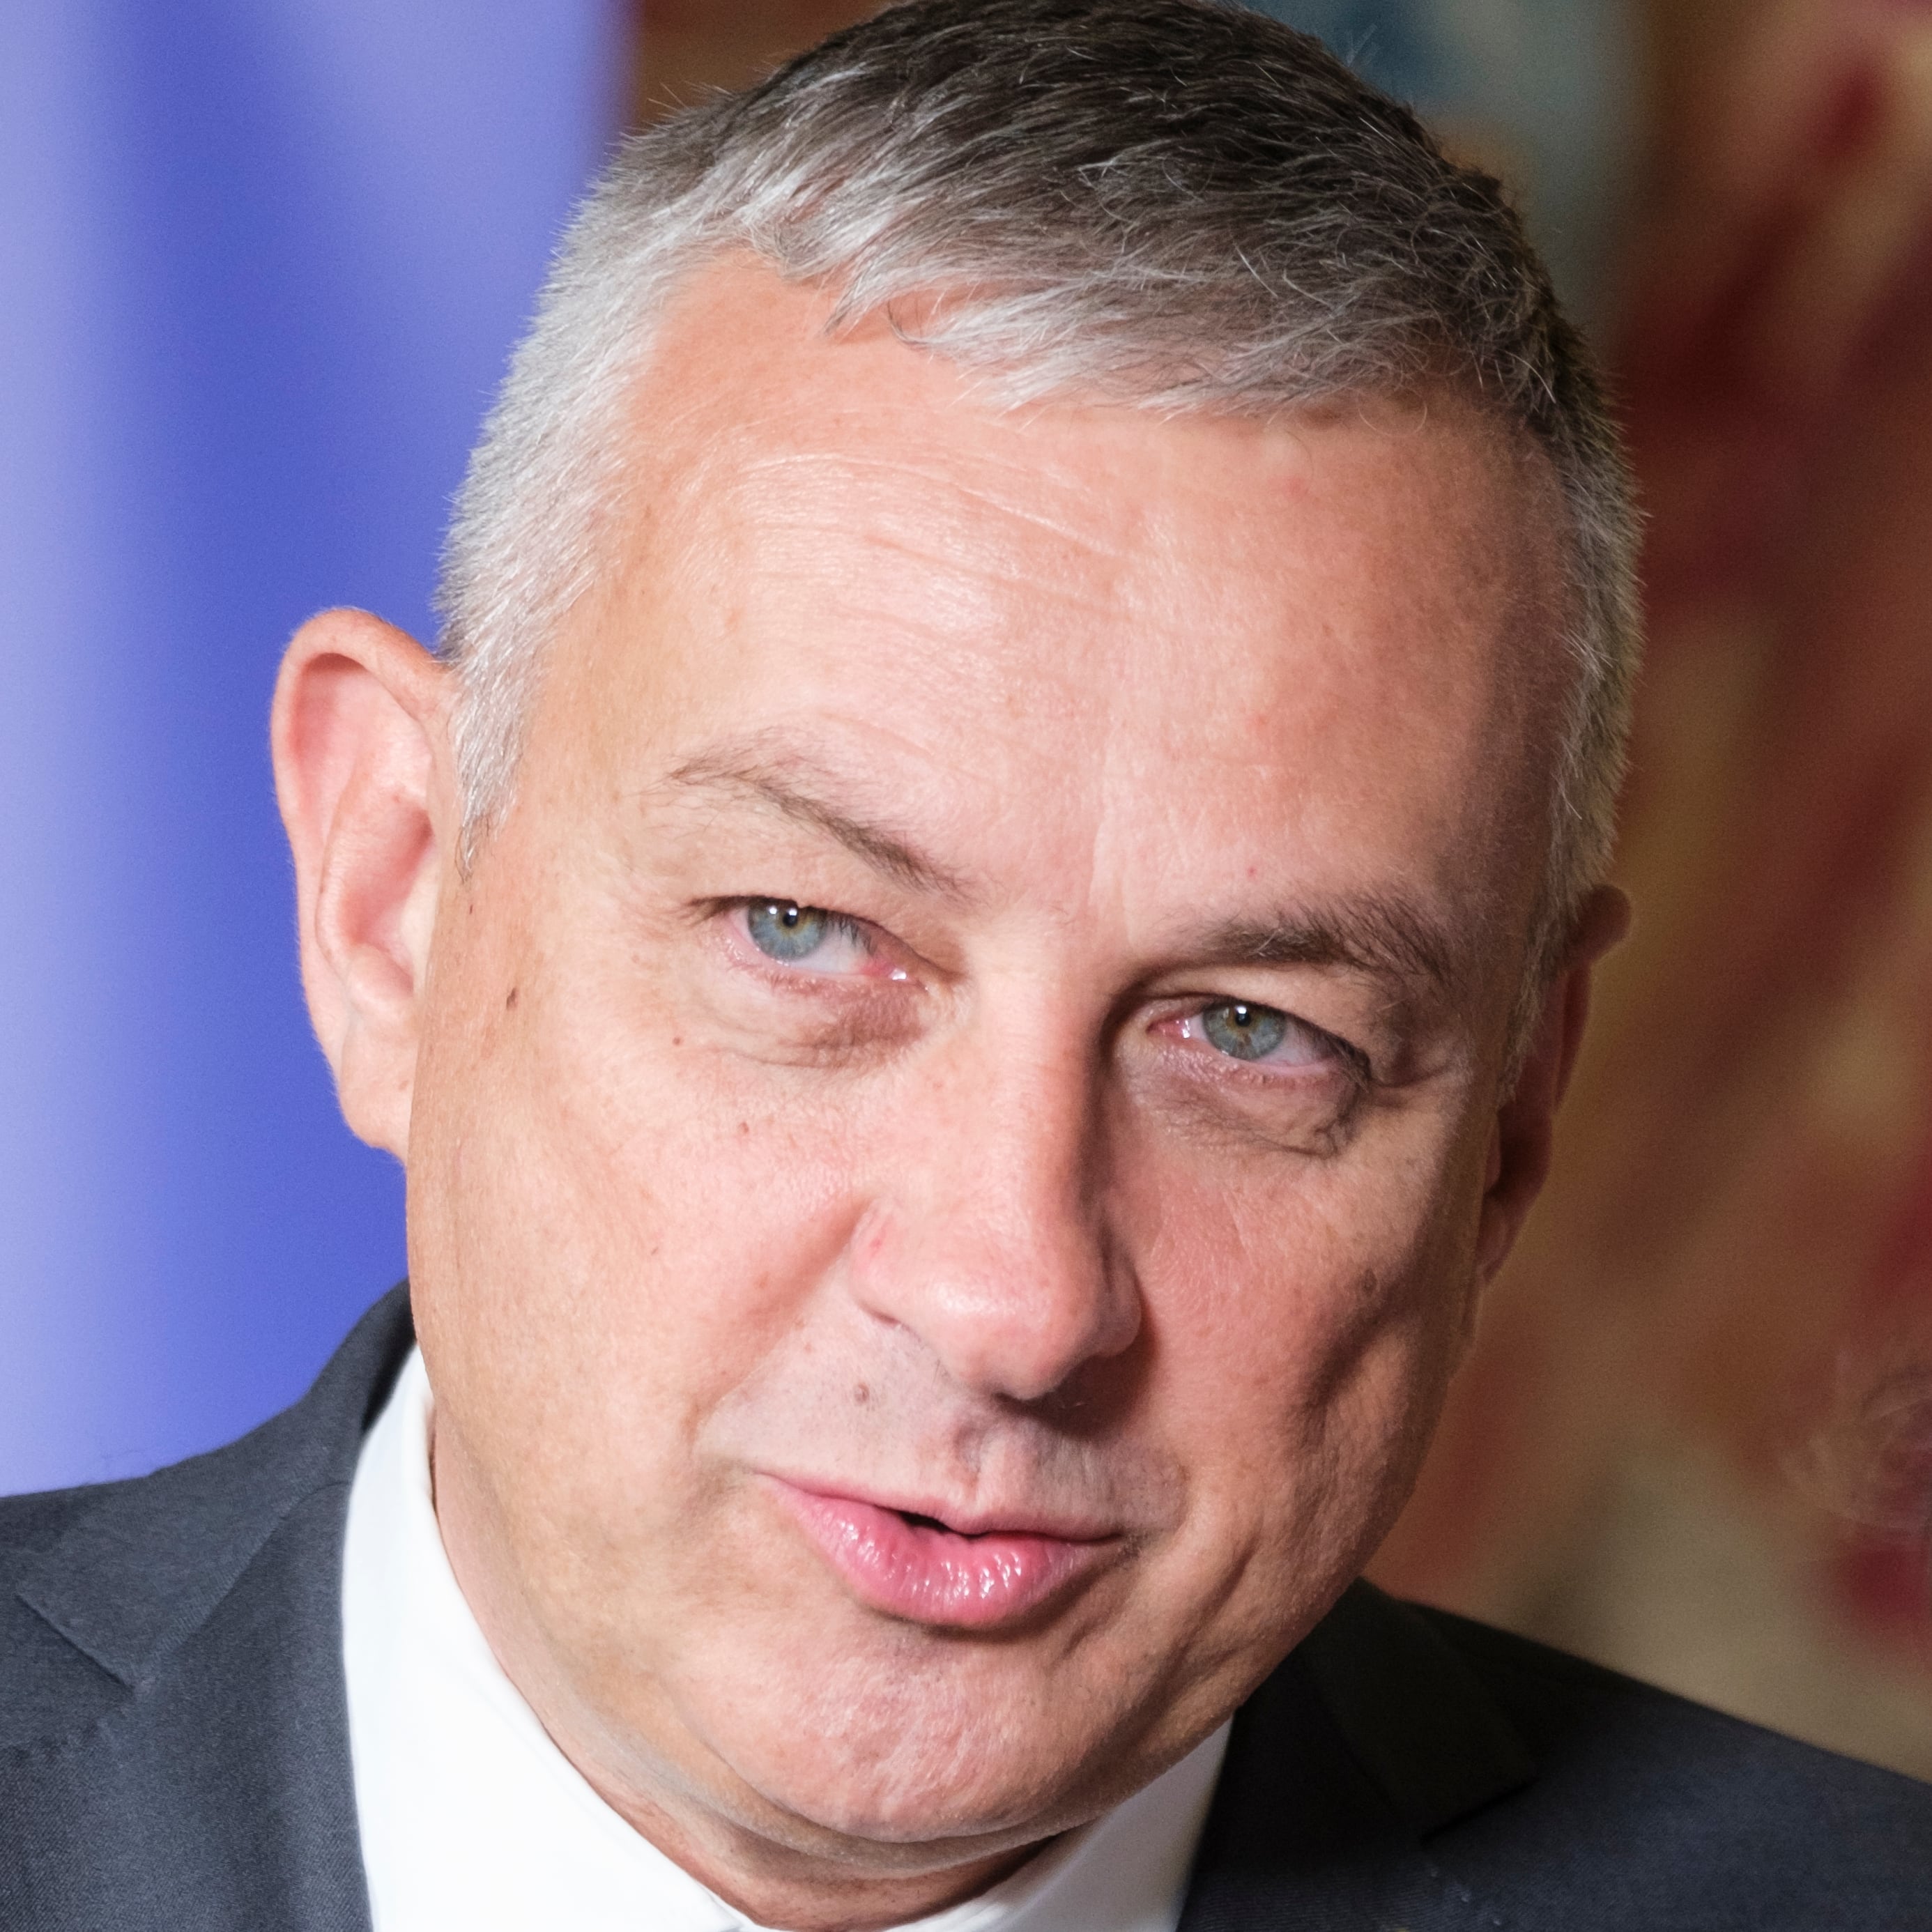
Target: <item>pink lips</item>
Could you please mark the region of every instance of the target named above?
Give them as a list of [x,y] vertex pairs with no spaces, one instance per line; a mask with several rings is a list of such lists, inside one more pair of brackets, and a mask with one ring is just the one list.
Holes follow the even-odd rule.
[[888,1614],[929,1624],[982,1630],[1021,1618],[1104,1559],[1112,1540],[1080,1540],[1027,1531],[993,1530],[968,1535],[940,1523],[849,1496],[819,1493],[773,1478],[771,1485],[826,1560],[862,1602]]

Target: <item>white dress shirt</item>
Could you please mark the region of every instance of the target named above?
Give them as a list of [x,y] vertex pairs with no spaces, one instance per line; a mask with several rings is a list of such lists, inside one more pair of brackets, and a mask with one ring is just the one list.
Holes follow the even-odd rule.
[[[350,1498],[344,1584],[344,1626],[350,1742],[361,1838],[376,1932],[748,1932],[748,1922],[666,1856],[604,1803],[559,1750],[497,1662],[454,1579],[434,1512],[428,1454],[431,1394],[420,1354],[413,1352],[388,1402],[364,1442]],[[1108,1815],[1061,1838],[1006,1880],[975,1898],[916,1922],[916,1932],[1173,1932],[1227,1739],[1226,1726],[1178,1764]]]

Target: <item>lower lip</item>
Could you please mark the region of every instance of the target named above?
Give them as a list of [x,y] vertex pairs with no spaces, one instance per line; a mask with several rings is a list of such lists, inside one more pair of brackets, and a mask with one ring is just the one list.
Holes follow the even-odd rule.
[[886,1614],[926,1624],[983,1630],[1021,1620],[1094,1569],[1106,1557],[1108,1542],[1072,1540],[1035,1534],[997,1532],[970,1536],[910,1522],[896,1511],[845,1497],[819,1494],[774,1479],[772,1486],[830,1565],[863,1603]]

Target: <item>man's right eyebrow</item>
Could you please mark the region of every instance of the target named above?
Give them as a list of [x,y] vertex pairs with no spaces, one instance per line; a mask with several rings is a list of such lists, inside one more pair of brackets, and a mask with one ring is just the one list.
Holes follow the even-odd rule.
[[916,892],[962,901],[974,896],[964,880],[921,850],[910,834],[832,802],[825,793],[838,787],[836,776],[794,752],[778,755],[740,750],[703,753],[674,769],[664,782],[686,795],[709,794],[761,806],[832,838],[893,882]]

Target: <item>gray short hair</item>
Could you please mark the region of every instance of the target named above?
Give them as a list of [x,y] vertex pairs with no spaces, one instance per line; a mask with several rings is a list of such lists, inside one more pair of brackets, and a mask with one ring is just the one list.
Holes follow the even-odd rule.
[[1588,356],[1496,182],[1449,160],[1410,112],[1364,85],[1312,38],[1222,0],[910,0],[826,40],[744,93],[718,97],[628,140],[574,219],[470,466],[448,543],[440,601],[459,691],[454,729],[470,838],[508,800],[544,641],[598,571],[598,522],[622,490],[622,418],[655,327],[680,280],[724,252],[748,250],[785,278],[835,292],[834,330],[884,311],[920,346],[973,369],[1012,404],[1066,394],[1157,410],[1262,415],[1354,397],[1457,390],[1547,454],[1567,507],[1572,694],[1552,794],[1550,857],[1530,976],[1540,980],[1609,862],[1640,630],[1634,577],[1636,523],[1621,442]]

